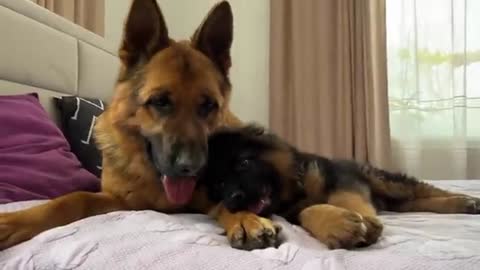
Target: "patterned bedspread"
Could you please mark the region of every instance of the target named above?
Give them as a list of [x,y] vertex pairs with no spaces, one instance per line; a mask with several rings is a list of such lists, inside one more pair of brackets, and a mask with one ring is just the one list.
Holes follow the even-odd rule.
[[[250,252],[230,249],[222,229],[206,216],[188,214],[168,215],[151,211],[123,211],[93,217],[42,233],[30,241],[0,252],[0,269],[133,269],[137,270],[150,269],[242,269],[304,269],[347,270],[446,269],[476,270],[480,269],[480,215],[442,215],[427,213],[412,213],[406,214],[382,213],[381,218],[385,224],[384,235],[376,245],[352,251],[340,250],[330,251],[300,228],[290,224],[278,217],[274,218],[283,225],[283,235],[286,239],[280,247]],[[435,181],[435,185],[470,194],[480,196],[480,181],[475,180],[459,181]],[[36,201],[0,205],[0,212],[16,210],[40,203]]]

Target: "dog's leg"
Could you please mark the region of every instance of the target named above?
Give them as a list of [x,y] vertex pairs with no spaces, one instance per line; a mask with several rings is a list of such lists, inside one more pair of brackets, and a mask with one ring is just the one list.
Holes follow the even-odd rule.
[[386,210],[401,212],[415,212],[456,213],[480,214],[480,198],[471,197],[467,195],[444,190],[410,176],[403,174],[392,173],[366,165],[360,168],[369,182],[374,196],[379,195],[385,198],[392,199],[384,201]]
[[40,233],[49,229],[60,226],[65,225],[83,218],[114,211],[126,209],[125,204],[111,195],[106,193],[75,192],[57,198],[46,203],[27,209],[15,212],[0,214],[0,250],[7,248],[30,239]]
[[210,211],[209,215],[215,218],[224,228],[231,246],[235,248],[247,250],[259,249],[278,245],[277,244],[277,238],[280,228],[270,220],[256,215],[250,212],[244,211],[233,213],[230,212],[220,204]]
[[440,189],[430,184],[419,181],[416,185],[410,185],[414,195],[413,198],[388,204],[386,207],[394,211],[403,212],[422,212],[451,213],[480,214],[480,199],[463,194],[452,192]]
[[378,219],[375,208],[371,202],[370,198],[365,194],[359,192],[347,191],[338,191],[331,194],[328,199],[328,203],[348,210],[361,215],[362,218],[367,230],[365,237],[365,241],[360,244],[361,246],[370,245],[376,242],[380,236],[383,230],[383,226],[380,220]]
[[402,202],[396,203],[390,203],[387,207],[393,211],[402,212],[429,212],[450,214],[455,213],[476,214],[480,214],[480,199],[463,195],[454,195],[456,196],[440,197],[420,198]]

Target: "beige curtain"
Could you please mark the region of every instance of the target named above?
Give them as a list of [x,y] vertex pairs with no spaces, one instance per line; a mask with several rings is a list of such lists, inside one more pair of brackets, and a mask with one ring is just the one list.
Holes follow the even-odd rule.
[[103,36],[104,34],[105,0],[31,0],[34,2],[63,17],[99,35]]
[[351,158],[388,169],[390,165],[390,141],[387,84],[386,59],[385,0],[271,0],[271,32],[270,123],[272,129],[303,150],[336,158]]

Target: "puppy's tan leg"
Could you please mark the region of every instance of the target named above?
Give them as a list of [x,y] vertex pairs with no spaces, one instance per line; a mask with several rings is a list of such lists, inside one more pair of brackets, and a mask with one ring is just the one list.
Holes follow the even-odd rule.
[[480,199],[463,195],[456,195],[458,196],[441,197],[421,198],[403,202],[401,203],[388,205],[393,210],[399,212],[425,212],[444,213],[448,214],[455,213],[480,214]]
[[0,250],[2,250],[27,240],[46,230],[73,222],[83,218],[113,211],[127,209],[123,203],[112,196],[106,193],[74,192],[55,199],[44,204],[20,211],[0,214]]
[[367,229],[364,242],[360,244],[361,246],[368,245],[372,244],[376,242],[380,236],[383,230],[383,226],[381,222],[377,217],[375,208],[366,194],[363,194],[359,192],[345,191],[337,191],[329,196],[328,203],[351,211],[359,214],[362,216],[364,224],[366,225]]
[[225,229],[229,241],[232,247],[245,250],[250,250],[264,248],[274,246],[276,245],[278,240],[277,238],[280,227],[276,226],[271,220],[258,216],[250,212],[244,211],[233,213],[230,212],[220,204],[210,211],[210,216],[213,216]]
[[362,218],[359,214],[340,207],[326,204],[318,204],[306,208],[300,212],[299,219],[301,226],[311,233],[313,236],[332,249],[341,248],[350,248],[354,247],[365,240],[367,229],[363,223]]

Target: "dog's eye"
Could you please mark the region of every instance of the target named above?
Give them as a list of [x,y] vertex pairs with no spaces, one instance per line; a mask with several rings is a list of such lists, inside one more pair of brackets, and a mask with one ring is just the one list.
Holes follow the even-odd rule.
[[149,100],[147,104],[152,106],[162,113],[170,113],[173,109],[173,103],[168,95],[161,95],[163,96],[154,97]]
[[218,109],[218,103],[210,98],[207,97],[206,96],[200,105],[199,110],[198,112],[200,116],[206,118],[209,114]]
[[225,187],[225,182],[223,181],[217,181],[215,185],[214,184],[214,189],[215,187],[217,191],[220,191],[224,189]]
[[244,159],[240,161],[237,166],[237,169],[241,171],[246,170],[250,167],[251,163],[252,162],[248,159]]

